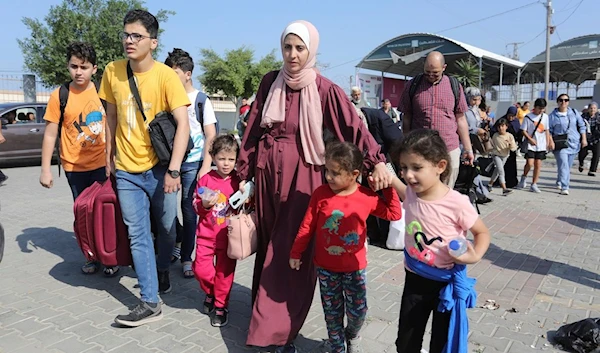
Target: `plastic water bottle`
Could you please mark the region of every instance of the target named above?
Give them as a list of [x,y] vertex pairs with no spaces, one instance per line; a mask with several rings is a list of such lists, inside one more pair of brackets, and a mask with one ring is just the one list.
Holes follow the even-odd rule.
[[203,186],[202,186],[198,188],[198,195],[200,196],[202,200],[206,200],[210,199],[216,195],[216,193],[215,191]]
[[464,238],[456,238],[451,240],[448,244],[448,250],[450,254],[454,257],[458,257],[465,253],[467,250],[467,240]]

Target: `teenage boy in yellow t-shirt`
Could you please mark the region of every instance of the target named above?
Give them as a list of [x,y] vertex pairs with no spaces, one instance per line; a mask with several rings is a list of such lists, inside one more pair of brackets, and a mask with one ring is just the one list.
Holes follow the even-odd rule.
[[[124,17],[124,29],[121,36],[127,59],[111,62],[105,68],[99,94],[107,103],[107,114],[106,173],[115,173],[119,200],[124,221],[128,228],[131,250],[141,292],[141,302],[127,315],[118,315],[114,321],[121,325],[133,327],[162,319],[162,313],[158,293],[170,292],[169,269],[171,254],[176,236],[177,192],[181,186],[180,169],[190,135],[187,108],[190,102],[182,84],[175,72],[164,64],[154,61],[151,53],[158,45],[158,22],[152,14],[142,10],[132,10]],[[149,136],[148,125],[160,111],[170,111],[177,123],[172,155],[168,166],[160,165]],[[146,122],[140,112],[128,82],[127,69],[128,62],[131,67],[143,106]],[[151,216],[157,225],[158,258],[156,260],[150,224]]]
[[[97,181],[102,182],[106,180],[105,165],[105,112],[94,84],[91,80],[92,76],[97,70],[95,49],[91,44],[80,42],[73,42],[67,48],[66,53],[68,70],[72,80],[69,85],[69,95],[64,113],[64,119],[62,123],[60,141],[60,156],[62,165],[73,195],[74,200],[88,187]],[[40,178],[40,185],[50,189],[53,185],[53,177],[51,171],[51,160],[59,130],[60,112],[59,88],[51,93],[44,118],[46,123],[42,147],[42,168]],[[99,263],[88,261],[82,268],[83,273],[92,274],[98,271]],[[105,267],[104,272],[105,276],[113,276],[117,274],[119,267]]]

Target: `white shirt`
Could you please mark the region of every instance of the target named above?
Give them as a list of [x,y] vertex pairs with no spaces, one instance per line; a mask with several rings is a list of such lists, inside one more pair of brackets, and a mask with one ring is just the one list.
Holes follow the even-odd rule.
[[[535,115],[532,113],[528,113],[525,117],[521,126],[521,130],[527,131],[528,135],[532,137],[536,141],[536,145],[528,144],[528,150],[535,152],[541,152],[546,151],[547,147],[546,131],[548,130],[549,123],[548,116],[544,112],[540,115]],[[540,119],[542,120],[534,134],[534,130],[537,124]]]
[[[196,99],[199,92],[197,89],[187,94],[191,104],[188,108],[188,114],[190,129],[190,135],[194,143],[194,147],[187,156],[186,163],[193,162],[197,162],[202,160],[204,155],[204,149],[205,139],[202,127],[196,117]],[[204,127],[212,124],[216,124],[217,120],[210,100],[207,98],[203,108]]]

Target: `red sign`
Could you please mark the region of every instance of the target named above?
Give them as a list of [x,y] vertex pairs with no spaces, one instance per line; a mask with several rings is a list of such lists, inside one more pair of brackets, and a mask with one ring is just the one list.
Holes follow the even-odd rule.
[[383,99],[389,99],[393,107],[397,108],[399,104],[405,85],[407,81],[399,79],[390,78],[384,77],[383,80]]

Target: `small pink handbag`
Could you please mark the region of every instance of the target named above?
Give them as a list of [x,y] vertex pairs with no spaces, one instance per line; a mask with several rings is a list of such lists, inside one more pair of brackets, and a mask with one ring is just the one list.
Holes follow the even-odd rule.
[[228,230],[228,245],[227,254],[229,258],[236,260],[242,260],[254,254],[257,250],[258,236],[256,228],[257,220],[256,211],[247,212],[244,207],[243,207],[239,214],[231,215],[229,219]]

